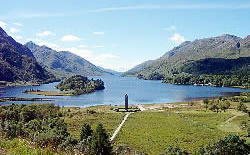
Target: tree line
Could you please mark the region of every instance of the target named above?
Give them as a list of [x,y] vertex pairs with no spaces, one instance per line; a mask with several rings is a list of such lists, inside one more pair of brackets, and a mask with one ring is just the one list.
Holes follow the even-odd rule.
[[75,75],[59,83],[56,87],[56,88],[61,90],[62,91],[72,91],[73,89],[73,95],[78,95],[85,94],[93,92],[97,90],[101,90],[105,89],[104,84],[104,82],[100,79],[95,80],[93,79],[89,79],[86,77],[79,75]]

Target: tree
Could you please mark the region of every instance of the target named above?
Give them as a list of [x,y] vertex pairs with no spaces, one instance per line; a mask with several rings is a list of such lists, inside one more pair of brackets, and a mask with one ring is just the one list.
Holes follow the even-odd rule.
[[237,106],[237,110],[241,111],[246,112],[248,111],[246,105],[244,105],[241,101]]
[[203,103],[207,105],[209,102],[209,100],[207,99],[203,99]]
[[105,129],[104,129],[102,124],[98,124],[96,129],[94,133],[93,134],[91,142],[91,154],[96,155],[110,155],[112,152],[112,147],[110,141],[109,142],[109,137],[106,132]]
[[240,139],[240,137],[236,135],[230,135],[219,141],[218,142],[211,144],[205,147],[201,147],[196,153],[197,154],[208,155],[206,154],[213,155],[218,155],[216,154],[225,155],[243,155],[247,154],[246,155],[250,153],[250,145],[246,143],[246,140],[242,139]]
[[229,101],[226,101],[225,104],[226,109],[229,109],[231,105]]
[[210,104],[209,109],[209,110],[216,111],[218,114],[219,106],[218,108],[218,103],[213,102],[213,103]]
[[93,131],[90,126],[90,125],[85,123],[82,127],[80,133],[80,141],[85,140],[89,137],[92,136]]

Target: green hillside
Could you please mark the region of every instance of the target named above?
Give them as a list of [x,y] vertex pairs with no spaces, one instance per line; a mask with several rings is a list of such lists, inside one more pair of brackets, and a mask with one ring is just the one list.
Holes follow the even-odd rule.
[[29,42],[24,45],[27,47],[31,50],[38,62],[48,70],[59,78],[69,77],[77,74],[85,76],[95,76],[106,75],[110,75],[112,74],[108,72],[103,70],[91,63],[85,59],[70,52],[66,51],[60,51],[58,52],[46,46],[39,46],[32,42]]
[[[236,78],[242,78],[248,78],[249,73],[250,42],[250,36],[245,37],[247,38],[242,39],[236,36],[230,35],[226,35],[196,40],[192,42],[187,41],[169,51],[158,59],[151,61],[145,65],[145,63],[140,65],[144,66],[138,69],[138,66],[124,73],[123,76],[136,76],[139,78],[151,80],[156,80],[165,79],[167,82],[174,83],[177,82],[170,82],[171,80],[166,80],[166,79],[186,76],[188,77],[193,76],[197,76],[202,74],[215,75],[227,75],[229,76],[238,74]],[[186,83],[180,82],[177,84],[184,84]],[[246,79],[246,84],[248,83],[248,79]],[[241,73],[239,77],[238,71]],[[191,82],[187,84],[194,84]]]
[[56,80],[54,75],[53,75],[47,71],[41,66],[39,64],[34,57],[32,53],[28,48],[17,42],[10,36],[8,36],[6,32],[1,28],[0,29],[0,81],[4,81],[8,83],[12,82],[11,83],[23,85],[37,84],[49,82],[54,81]]

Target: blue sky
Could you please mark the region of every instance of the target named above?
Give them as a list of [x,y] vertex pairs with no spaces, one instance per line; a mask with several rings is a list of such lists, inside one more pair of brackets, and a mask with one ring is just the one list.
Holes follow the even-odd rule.
[[110,68],[119,71],[124,71],[144,61],[158,58],[166,52],[184,41],[216,36],[224,34],[232,34],[243,38],[249,35],[250,15],[250,0],[222,0],[218,1],[204,0],[180,0],[176,1],[158,0],[59,0],[44,0],[40,1],[28,0],[5,0],[1,2],[0,17],[0,26],[18,41],[22,43],[25,43],[31,40],[40,45],[46,45],[57,50],[68,50],[85,58],[95,64],[106,68]]

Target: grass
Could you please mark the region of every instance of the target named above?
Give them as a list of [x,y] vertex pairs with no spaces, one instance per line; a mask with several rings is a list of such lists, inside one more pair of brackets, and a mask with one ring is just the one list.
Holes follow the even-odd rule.
[[8,154],[19,155],[23,154],[27,155],[34,155],[41,154],[52,155],[56,153],[50,150],[52,149],[46,148],[38,148],[32,145],[27,141],[23,139],[13,138],[15,139],[6,139],[0,138],[0,154]]
[[36,91],[32,92],[26,92],[26,93],[38,95],[51,96],[73,96],[72,92],[57,91],[39,91],[35,92]]
[[[143,105],[148,110],[141,112],[132,113],[129,117],[112,143],[114,147],[119,146],[128,146],[133,151],[145,152],[149,154],[157,154],[164,151],[170,145],[179,147],[193,154],[201,145],[206,145],[227,135],[232,134],[236,134],[246,139],[247,143],[250,143],[250,138],[246,137],[247,133],[247,129],[242,127],[242,122],[248,122],[248,114],[232,109],[236,107],[237,103],[231,101],[231,108],[225,112],[220,112],[218,113],[210,111],[206,111],[202,106],[202,101],[192,102],[192,106],[189,106],[191,102],[184,102],[168,104],[153,104]],[[79,138],[81,128],[84,123],[89,123],[94,130],[98,123],[102,123],[109,134],[111,136],[123,119],[125,113],[114,112],[114,108],[120,108],[124,106],[108,106],[97,106],[85,108],[73,107],[64,107],[60,109],[63,114],[63,118],[67,124],[68,130],[75,138]],[[29,146],[29,142],[24,140],[17,139],[9,140],[0,138],[0,154],[4,154],[7,152],[13,154],[52,154],[49,149],[40,149],[33,146]],[[175,105],[173,109],[169,105]],[[247,102],[245,104],[249,106]]]
[[[80,134],[80,130],[83,124],[87,123],[91,125],[92,129],[95,129],[98,123],[103,123],[104,127],[111,137],[116,128],[117,128],[125,115],[125,113],[119,113],[112,111],[113,107],[111,106],[95,106],[97,107],[81,108],[74,107],[68,108],[68,107],[63,108],[63,110],[66,116],[65,115],[64,119],[68,126],[68,130],[74,137],[79,138]],[[91,112],[95,112],[92,115]]]
[[205,145],[228,134],[229,134],[218,129],[217,126],[231,117],[232,117],[232,114],[228,113],[202,112],[193,112],[189,111],[188,113],[182,112],[178,113],[169,111],[160,112],[146,111],[145,112],[135,113],[130,116],[118,135],[115,139],[115,145],[124,144],[135,150],[145,152],[149,154],[157,154],[163,151],[170,145],[178,146],[190,152],[195,152],[201,145]]

